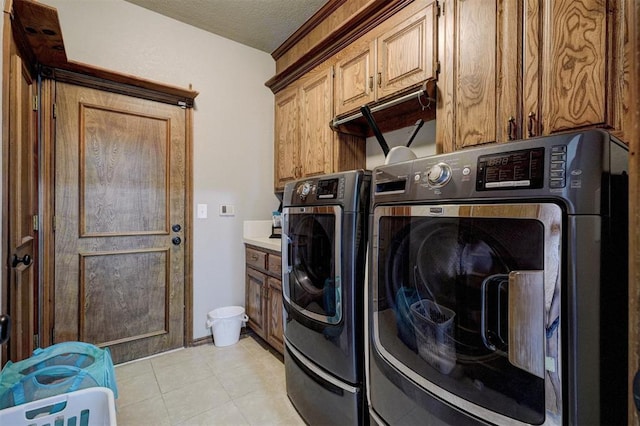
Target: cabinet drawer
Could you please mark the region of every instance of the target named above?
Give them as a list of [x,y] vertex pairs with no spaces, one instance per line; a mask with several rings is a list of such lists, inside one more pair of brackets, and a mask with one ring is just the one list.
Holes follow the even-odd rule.
[[266,269],[266,260],[267,254],[264,252],[258,251],[250,248],[246,248],[246,264],[262,270]]
[[282,266],[281,256],[270,254],[268,257],[268,270],[273,273],[277,275],[281,275],[281,264]]

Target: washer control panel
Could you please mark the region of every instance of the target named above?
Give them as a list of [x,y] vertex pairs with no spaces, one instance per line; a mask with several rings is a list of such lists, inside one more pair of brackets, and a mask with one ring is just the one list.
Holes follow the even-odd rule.
[[518,151],[504,152],[496,154],[482,155],[478,158],[477,165],[476,190],[481,191],[501,189],[528,188],[542,188],[544,184],[544,148],[534,148]]
[[336,200],[344,198],[345,184],[345,177],[331,177],[333,178],[319,179],[314,179],[298,182],[295,189],[295,193],[299,201]]

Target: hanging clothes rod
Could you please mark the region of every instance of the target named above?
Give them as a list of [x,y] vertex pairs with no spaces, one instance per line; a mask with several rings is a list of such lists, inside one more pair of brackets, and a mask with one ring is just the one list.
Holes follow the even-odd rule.
[[[413,92],[403,96],[375,106],[370,108],[370,112],[372,113],[386,109],[412,99],[416,97],[419,101],[421,96],[426,95],[429,102],[426,106],[424,104],[422,108],[427,108],[433,101],[433,99],[429,98],[426,89],[420,89],[415,92]],[[338,126],[356,119],[363,117],[362,111],[343,118],[338,120],[334,119],[331,124],[333,128],[337,128]]]

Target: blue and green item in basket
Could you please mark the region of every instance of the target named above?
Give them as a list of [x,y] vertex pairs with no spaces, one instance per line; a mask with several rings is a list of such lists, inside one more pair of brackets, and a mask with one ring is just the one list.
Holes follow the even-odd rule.
[[116,399],[118,394],[114,368],[109,349],[101,349],[94,345],[81,342],[63,342],[43,349],[37,348],[30,358],[14,363],[9,361],[0,373],[0,408],[11,406],[63,393],[95,386],[111,388]]

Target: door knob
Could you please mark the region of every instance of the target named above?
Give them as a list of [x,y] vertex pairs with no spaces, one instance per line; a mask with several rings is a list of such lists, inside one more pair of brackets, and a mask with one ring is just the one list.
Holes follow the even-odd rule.
[[31,258],[28,254],[21,258],[19,258],[15,253],[13,256],[12,263],[12,267],[15,268],[22,262],[25,266],[29,266],[31,263]]
[[172,243],[177,246],[181,244],[181,238],[176,236],[172,239]]
[[0,315],[0,344],[4,344],[5,342],[9,340],[11,328],[11,321],[10,316],[2,314],[4,315]]

